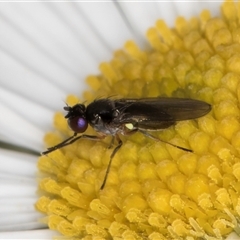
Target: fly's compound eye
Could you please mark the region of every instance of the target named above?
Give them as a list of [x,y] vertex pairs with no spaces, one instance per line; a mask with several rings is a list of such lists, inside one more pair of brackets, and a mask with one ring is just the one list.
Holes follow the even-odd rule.
[[72,117],[74,118],[69,118],[68,120],[68,124],[71,129],[75,132],[77,133],[81,133],[85,132],[88,126],[88,123],[86,119],[82,117]]

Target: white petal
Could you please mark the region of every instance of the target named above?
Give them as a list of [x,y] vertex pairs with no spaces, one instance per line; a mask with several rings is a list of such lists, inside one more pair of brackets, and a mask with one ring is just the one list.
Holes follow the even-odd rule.
[[20,230],[29,229],[35,229],[45,227],[47,227],[42,223],[38,220],[43,216],[35,210],[34,205],[37,201],[38,197],[36,193],[37,188],[37,184],[35,175],[36,171],[36,157],[27,154],[14,152],[0,149],[1,162],[0,175],[0,212],[3,217],[0,218],[0,231]]
[[49,106],[44,107],[44,106],[29,100],[18,94],[12,92],[1,87],[0,90],[0,100],[1,104],[7,107],[24,118],[27,118],[29,122],[30,122],[36,126],[42,128],[40,129],[45,130],[49,123],[52,119],[54,111],[49,109]]
[[47,239],[45,240],[49,239],[49,240],[56,236],[60,236],[61,235],[57,232],[50,230],[46,229],[42,229],[42,230],[22,231],[16,231],[4,232],[0,232],[0,239]]
[[226,239],[227,240],[240,240],[240,236],[238,235],[234,232],[230,234]]
[[148,28],[154,26],[155,23],[157,19],[163,18],[162,11],[164,8],[164,12],[168,12],[170,16],[170,17],[173,21],[174,17],[170,15],[172,15],[172,12],[175,17],[174,11],[173,13],[172,9],[173,5],[171,2],[163,2],[159,4],[158,3],[158,2],[119,2],[118,5],[123,14],[123,17],[135,35],[135,36],[134,40],[142,47],[144,47],[147,43],[147,41],[145,37],[146,32]]
[[44,135],[44,131],[43,131],[33,124],[28,121],[25,117],[22,117],[14,111],[9,108],[1,103],[0,106],[0,111],[3,117],[0,118],[0,125],[1,129],[0,132],[2,136],[2,139],[6,138],[6,142],[7,141],[11,140],[12,143],[17,144],[20,146],[30,147],[31,149],[38,150],[42,149],[42,144],[43,146],[42,140]]
[[188,19],[194,16],[196,17],[197,16],[205,9],[206,9],[210,10],[213,16],[220,15],[220,5],[221,5],[223,1],[215,1],[208,0],[204,1],[174,1],[174,6],[177,12],[178,16],[183,16],[187,19]]
[[4,198],[15,197],[34,197],[35,195],[36,187],[36,183],[28,181],[25,180],[27,179],[22,178],[18,178],[14,179],[14,178],[10,180],[1,180],[0,185],[0,197]]
[[25,178],[29,180],[30,181],[34,182],[34,186],[35,185],[36,177],[37,165],[36,167],[37,160],[36,156],[30,156],[32,155],[17,152],[0,149],[1,162],[0,173],[3,176],[7,176],[12,179],[22,177],[20,178]]
[[94,2],[88,3],[79,3],[79,7],[83,13],[89,23],[93,26],[96,31],[97,35],[101,37],[105,44],[113,51],[121,47],[127,39],[131,39],[135,36],[133,34],[125,23],[123,19],[114,2],[100,2],[96,3]]
[[[20,94],[20,95],[24,96],[32,101],[43,104],[43,105],[52,107],[56,108],[58,106],[58,102],[65,99],[66,93],[62,90],[56,85],[52,84],[49,80],[24,63],[22,59],[18,59],[18,56],[12,55],[4,49],[0,49],[0,69],[1,73],[0,80],[0,85],[6,89],[10,90],[14,93]],[[0,40],[0,46],[2,43]],[[1,23],[0,28],[1,30]],[[0,35],[1,38],[1,32]],[[20,48],[20,46],[17,47]]]
[[[5,53],[20,63],[30,71],[40,76],[40,77],[53,83],[59,88],[69,92],[74,89],[73,84],[77,85],[78,81],[78,76],[72,71],[67,68],[57,57],[52,54],[52,51],[48,52],[44,45],[37,39],[35,35],[33,36],[31,30],[32,28],[37,27],[33,22],[28,20],[28,24],[24,24],[24,18],[22,18],[23,14],[18,9],[18,4],[11,3],[13,4],[4,4],[0,10],[1,16],[1,20],[0,37],[2,38],[1,47]],[[77,40],[71,36],[69,29],[58,26],[62,23],[57,18],[56,14],[52,14],[52,12],[46,4],[39,4],[39,10],[44,18],[49,20],[50,23],[59,24],[55,26],[51,26],[51,30],[53,31],[64,30],[57,34],[66,38],[64,43],[72,45],[77,44]],[[31,12],[31,6],[36,6],[35,4],[25,5]],[[33,82],[37,84],[42,82]],[[70,41],[74,39],[75,42]],[[45,27],[48,28],[47,24]],[[43,18],[42,16],[39,20]]]

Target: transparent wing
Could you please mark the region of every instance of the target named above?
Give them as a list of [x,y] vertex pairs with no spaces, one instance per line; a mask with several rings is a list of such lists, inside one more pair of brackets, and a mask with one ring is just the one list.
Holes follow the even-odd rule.
[[119,117],[115,119],[120,123],[131,123],[135,124],[138,128],[149,129],[153,129],[153,130],[166,128],[178,121],[193,119],[203,116],[208,113],[211,109],[211,105],[205,102],[197,100],[192,99],[176,98],[143,98],[141,99],[124,99],[114,100],[115,106],[119,112]]

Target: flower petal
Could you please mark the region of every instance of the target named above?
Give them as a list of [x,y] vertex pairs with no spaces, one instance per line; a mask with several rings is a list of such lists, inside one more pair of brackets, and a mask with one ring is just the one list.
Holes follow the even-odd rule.
[[4,232],[0,232],[0,239],[51,239],[56,236],[59,236],[59,233],[55,231],[47,229],[41,229],[41,230],[23,231],[14,231]]

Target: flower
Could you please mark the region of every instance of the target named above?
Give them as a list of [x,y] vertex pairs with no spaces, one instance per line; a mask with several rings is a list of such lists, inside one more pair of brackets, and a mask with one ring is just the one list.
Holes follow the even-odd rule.
[[[165,224],[164,219],[153,213],[152,217],[148,219],[151,222],[146,224],[145,220],[146,214],[152,214],[146,211],[144,213],[140,210],[145,210],[147,206],[146,200],[139,194],[135,194],[126,199],[130,192],[134,193],[139,190],[139,184],[137,184],[133,181],[124,185],[125,180],[121,189],[121,194],[118,198],[118,193],[110,186],[113,185],[119,181],[116,176],[116,170],[118,166],[121,166],[122,177],[129,180],[134,175],[137,161],[136,154],[139,150],[141,153],[141,163],[138,167],[139,174],[144,181],[150,177],[150,180],[154,179],[156,173],[153,164],[157,164],[155,158],[162,160],[161,157],[165,157],[169,156],[168,150],[164,148],[163,144],[157,143],[152,143],[140,135],[128,137],[125,142],[123,147],[116,156],[110,173],[106,187],[101,193],[91,187],[95,185],[90,182],[95,181],[94,170],[91,172],[92,165],[96,167],[101,166],[100,156],[106,154],[105,158],[103,158],[104,168],[100,175],[103,176],[109,158],[110,150],[106,150],[104,142],[95,144],[91,142],[82,144],[69,146],[67,153],[65,149],[52,153],[49,157],[40,159],[39,164],[40,168],[46,172],[51,171],[51,174],[59,173],[53,178],[44,179],[40,184],[43,189],[48,191],[51,193],[47,197],[43,197],[38,201],[37,206],[39,208],[44,212],[54,213],[48,219],[51,228],[56,228],[61,232],[66,231],[68,236],[72,234],[74,229],[70,223],[74,218],[75,223],[82,227],[82,226],[87,225],[87,230],[90,234],[98,231],[98,235],[103,236],[103,237],[109,234],[106,230],[105,226],[109,226],[109,221],[114,215],[115,222],[110,223],[112,227],[110,230],[113,234],[118,230],[122,231],[125,234],[122,236],[130,236],[134,233],[132,228],[137,225],[146,232],[150,226],[154,227],[156,223],[164,225]],[[41,22],[36,22],[37,29],[42,31],[38,32],[36,29],[30,27],[29,29],[18,29],[17,25],[26,26],[22,23],[26,22],[25,14],[28,14],[27,19],[34,19],[30,11],[26,11],[29,6],[25,7],[22,5],[5,5],[6,9],[3,10],[7,12],[9,10],[21,13],[16,17],[17,21],[13,20],[3,13],[5,27],[10,30],[10,33],[6,34],[4,40],[9,40],[11,48],[3,48],[6,56],[4,62],[6,67],[4,68],[5,72],[8,67],[13,65],[16,71],[10,71],[14,73],[19,73],[27,68],[29,75],[37,81],[37,78],[41,79],[41,85],[35,84],[30,88],[26,89],[25,84],[11,84],[11,81],[5,81],[2,88],[7,93],[6,89],[11,89],[10,93],[14,96],[13,92],[18,92],[20,96],[24,93],[24,97],[18,98],[12,105],[8,104],[2,107],[6,112],[10,119],[8,123],[11,127],[15,127],[10,131],[4,132],[5,128],[2,129],[4,134],[9,142],[22,145],[27,147],[31,146],[31,149],[38,150],[42,147],[39,141],[43,131],[38,129],[46,129],[46,124],[42,119],[43,116],[49,116],[51,111],[48,109],[52,109],[56,108],[59,97],[64,95],[68,92],[72,91],[76,94],[76,90],[77,78],[81,78],[80,71],[87,70],[84,63],[80,64],[77,52],[78,46],[76,39],[81,39],[78,30],[81,27],[73,25],[72,30],[74,32],[70,37],[66,34],[61,35],[64,39],[56,39],[56,35],[49,30],[60,21],[65,29],[71,26],[68,18],[66,18],[66,12],[62,10],[62,6],[56,5],[44,5],[38,4],[38,7],[43,8],[46,12],[47,16],[52,17],[52,11],[54,13],[52,21],[47,20],[53,25],[44,24]],[[144,61],[146,54],[137,48],[133,42],[128,42],[129,44],[125,48],[130,52],[127,54],[121,51],[116,53],[115,60],[120,60],[109,64],[102,64],[100,68],[105,76],[105,80],[108,79],[108,85],[115,77],[111,67],[114,65],[115,69],[121,62],[122,58],[130,57],[131,58],[135,57]],[[212,128],[208,129],[205,122],[210,123],[210,126],[214,127],[215,122],[210,120],[206,117],[204,121],[202,119],[202,125],[198,123],[205,131],[208,130],[204,136],[199,135],[192,137],[191,146],[200,155],[205,149],[201,146],[195,146],[194,143],[198,139],[204,139],[206,149],[209,140],[208,135]],[[28,103],[29,105],[29,101],[23,101],[31,98],[33,111],[29,111],[29,115],[27,119],[32,123],[31,128],[28,124],[26,129],[30,130],[21,135],[21,131],[23,128],[25,122],[23,116],[21,119],[22,112],[16,107],[16,103],[24,103],[23,106]],[[182,123],[177,125],[175,128],[181,138],[175,138],[177,145],[181,139],[187,140],[186,139],[185,131],[189,135],[194,132],[196,127],[194,123],[191,125],[186,126]],[[128,64],[122,73],[126,74],[126,78],[130,79],[132,84],[134,83],[134,77],[138,74],[141,67],[133,62],[130,68]],[[221,177],[218,168],[216,159],[210,159],[210,163],[212,163],[213,168],[209,169],[212,182],[218,182]],[[93,76],[89,78],[93,88],[98,88],[97,92],[105,94],[110,92],[104,84],[97,86],[97,84],[102,83],[98,78]],[[87,50],[92,55],[96,54],[96,58],[95,57],[89,60],[89,55],[84,55],[85,63],[93,61],[98,58],[101,54],[97,55],[99,47],[95,41],[94,41]],[[24,47],[18,50],[18,54],[12,56],[19,56],[12,59],[11,57],[14,52],[12,47],[11,40],[13,40],[17,31],[21,37],[18,42]],[[156,195],[160,194],[164,198],[161,198],[161,204],[169,208],[167,200],[170,196],[170,195],[162,185],[162,191],[152,192],[152,199],[154,199]],[[168,161],[165,167],[166,171],[162,174],[161,165],[158,169],[163,182],[170,176],[171,171],[174,171],[174,167]],[[126,87],[125,83],[129,83],[129,80],[117,85],[113,85],[112,92],[113,90],[117,91],[119,95],[126,96]],[[188,225],[182,225],[181,218],[170,230],[172,235],[177,228],[183,235],[188,229]],[[62,114],[58,114],[56,117],[56,125],[58,125],[65,134],[70,134],[65,122],[62,124]],[[201,206],[206,208],[209,210],[211,202],[211,197],[203,195],[200,200]],[[166,91],[169,94],[176,90],[176,85],[174,81],[169,84],[162,83],[162,86]],[[218,72],[210,72],[206,79],[212,79],[211,76],[215,77],[209,88],[214,88],[219,77]],[[174,128],[171,128],[162,133],[161,137],[166,140],[171,139],[174,133]],[[139,29],[134,24],[134,20],[130,18],[131,14],[127,14],[126,18],[131,24],[132,29],[136,30],[135,36],[141,35]],[[211,101],[211,91],[202,91],[198,98],[200,98]],[[156,44],[158,45],[153,47],[159,47],[154,34],[154,29],[147,35],[153,45]],[[122,203],[121,202],[125,196],[125,216],[115,207]],[[149,64],[149,68],[146,67],[144,79],[150,80],[153,70]],[[232,122],[230,134],[227,130],[223,132],[230,137],[234,133],[236,124],[233,117]],[[201,185],[200,188],[206,188],[206,181],[200,178],[194,178],[193,180]],[[106,38],[101,43],[102,45],[116,49],[112,44],[117,44],[116,41],[108,40],[109,44],[106,44]],[[22,39],[30,41],[30,48],[29,55],[25,55],[24,48],[26,42]],[[180,209],[181,205],[181,199],[175,197],[172,202],[176,208]],[[179,81],[183,75],[187,67],[183,65],[178,68]],[[49,145],[58,142],[57,135],[55,134],[50,134],[54,139],[47,139]],[[75,178],[81,177],[81,172],[84,173],[84,177],[88,181],[78,181],[80,186],[76,186]],[[152,87],[150,83],[148,91],[152,95],[157,94],[156,89],[153,82]],[[42,45],[48,40],[42,36],[46,34],[52,37],[47,39],[51,42],[47,46],[51,45],[51,49],[46,49],[46,45]],[[85,99],[92,100],[94,96],[93,92],[87,91],[84,96]],[[227,199],[225,191],[219,191],[219,201]],[[159,209],[159,204],[154,205],[154,200],[150,208],[155,209],[156,213],[165,209]],[[203,159],[202,162],[203,166],[200,170],[204,172],[208,164],[207,159]],[[178,149],[171,149],[171,155],[176,155],[175,157],[185,153],[179,153]],[[150,191],[155,185],[154,181],[147,185],[145,192]],[[189,76],[189,83],[192,83],[190,76],[195,80],[198,80],[198,72]],[[129,5],[122,4],[121,6],[125,14],[128,13]],[[31,61],[31,56],[35,56],[37,50],[40,61]],[[74,149],[78,148],[82,161],[78,161]],[[192,188],[191,197],[195,201],[200,199],[195,199],[199,193],[194,192]],[[179,181],[179,186],[170,186],[175,191],[181,189],[181,181]],[[184,21],[180,21],[179,30],[184,32]],[[68,102],[73,104],[77,101],[75,97],[69,97]],[[216,61],[209,62],[211,68],[213,64],[220,64],[219,59],[212,59]],[[125,217],[130,223],[127,230],[125,229],[124,222]],[[222,221],[219,220],[216,224],[216,229],[222,229],[221,227]],[[38,67],[38,63],[43,63],[45,71],[41,71]],[[225,151],[221,152],[221,157],[229,157],[229,153]],[[188,176],[191,172],[191,165],[189,169],[183,169],[185,174]],[[213,146],[213,153],[218,150],[219,147],[218,142]],[[141,89],[136,80],[135,85],[129,85],[129,89],[134,86],[137,90],[137,87]],[[139,147],[143,142],[147,143],[148,149]],[[89,16],[84,14],[89,5],[86,7],[84,6],[82,11],[82,16]],[[222,125],[218,126],[219,129],[226,129],[226,125],[223,121]],[[57,101],[44,97],[47,96],[56,96]],[[105,5],[105,7],[111,8],[109,12],[111,15],[113,10],[112,5]],[[191,64],[191,60],[187,55],[185,60],[183,57],[183,63],[190,61]],[[232,104],[225,106],[219,106],[226,111]],[[53,82],[58,79],[55,84],[51,84],[43,79],[48,79]],[[156,155],[156,149],[161,148],[160,155]],[[144,45],[144,41],[140,37],[139,45]],[[67,58],[62,58],[58,56],[58,54],[67,55]],[[151,237],[156,239],[157,235],[155,233],[151,233]],[[152,161],[146,161],[151,154],[152,150]],[[74,51],[68,51],[71,46],[75,46]],[[18,125],[14,125],[11,120],[17,120]],[[184,181],[180,176],[176,176],[175,183],[177,179]],[[68,171],[67,182],[66,179],[66,174],[64,175],[66,168]],[[51,164],[57,167],[50,168],[46,164]],[[72,10],[69,6],[69,13],[73,13],[76,9]],[[183,166],[186,166],[184,157],[182,156]],[[199,62],[200,64],[205,59],[203,55]],[[198,88],[193,88],[193,91],[200,92]],[[74,68],[74,66],[80,66],[84,66],[84,68]],[[10,112],[9,108],[14,110],[15,115]],[[107,206],[102,204],[103,198],[105,204],[107,200]],[[232,216],[231,211],[227,213],[229,217]],[[66,81],[67,78],[73,80],[72,82]],[[123,36],[122,38],[125,39],[126,35],[121,32]],[[40,112],[39,116],[35,116],[36,112]],[[41,118],[41,124],[38,125],[39,118]],[[62,196],[55,199],[54,200],[53,196]],[[227,225],[231,221],[225,221],[224,223]],[[71,164],[71,169],[67,167],[70,162]],[[88,22],[89,26],[93,27],[93,24]],[[234,113],[234,107],[229,109]],[[130,158],[134,160],[129,160],[122,162],[122,161]],[[53,224],[61,222],[60,226]],[[226,93],[222,94],[218,94],[226,97]],[[196,224],[192,218],[192,225]],[[98,19],[97,23],[100,24],[100,19],[96,17]],[[89,31],[93,34],[96,34],[95,31]],[[220,114],[219,119],[225,116]],[[89,152],[90,146],[92,146],[89,157]],[[79,192],[78,188],[82,189],[82,193]],[[89,224],[89,215],[92,217]],[[73,20],[76,15],[71,15]],[[176,94],[181,94],[180,89]],[[191,187],[192,182],[190,182],[188,187]],[[48,107],[42,109],[42,105]],[[194,164],[194,156],[191,162]],[[95,196],[95,194],[101,195],[101,199],[99,196]],[[83,43],[83,45],[90,46],[86,43]],[[162,61],[158,58],[154,60]],[[172,184],[174,184],[174,179],[172,179]],[[71,185],[66,186],[66,182]],[[66,217],[70,221],[65,221]],[[97,220],[99,225],[95,225]],[[91,162],[87,161],[90,157]],[[228,228],[225,232],[229,233]],[[193,27],[196,22],[193,21]],[[30,35],[34,33],[39,35]],[[93,41],[95,38],[89,38]],[[85,51],[83,48],[81,54]],[[21,124],[21,128],[19,128],[19,123]],[[201,43],[198,47],[202,47]],[[169,56],[169,60],[171,60],[171,56]],[[59,75],[55,74],[59,71]],[[132,156],[128,156],[130,152]],[[237,167],[235,172],[237,175]],[[58,181],[54,181],[57,177]],[[91,206],[88,208],[89,202]],[[131,207],[135,203],[134,208]],[[188,214],[192,214],[190,210]],[[27,82],[28,87],[30,82]],[[112,211],[115,211],[113,216]],[[234,60],[231,65],[235,63]],[[125,154],[127,150],[129,153]],[[159,163],[163,164],[161,160]],[[66,198],[68,202],[66,205]],[[210,211],[213,215],[215,213]],[[218,113],[217,109],[215,114]],[[145,26],[142,23],[141,26]],[[102,35],[97,32],[98,35]],[[113,34],[108,34],[111,35],[116,36]],[[56,51],[60,49],[60,52]],[[189,95],[192,91],[189,91]],[[19,137],[22,137],[20,141]],[[30,179],[33,179],[32,175]],[[13,195],[16,197],[19,195]],[[87,198],[91,198],[91,201]],[[18,76],[17,74],[14,79]],[[70,59],[71,61],[66,61]],[[13,137],[17,135],[18,137]],[[146,173],[144,172],[148,169]],[[109,32],[112,32],[108,29]]]

